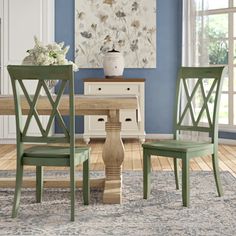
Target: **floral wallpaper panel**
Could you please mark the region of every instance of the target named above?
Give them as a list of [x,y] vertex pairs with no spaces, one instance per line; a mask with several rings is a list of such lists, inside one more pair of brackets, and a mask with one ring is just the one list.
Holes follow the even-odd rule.
[[75,61],[79,68],[101,68],[104,53],[114,48],[123,54],[126,68],[156,68],[156,0],[75,0]]

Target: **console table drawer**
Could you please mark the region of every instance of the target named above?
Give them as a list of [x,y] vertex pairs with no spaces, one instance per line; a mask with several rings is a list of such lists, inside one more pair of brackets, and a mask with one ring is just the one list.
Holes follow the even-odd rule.
[[100,132],[105,130],[105,123],[107,120],[107,116],[96,116],[92,115],[94,116],[89,116],[88,123],[88,129],[94,132],[96,131],[100,131]]
[[122,110],[120,113],[120,122],[122,122],[122,128],[121,126],[122,131],[126,132],[129,131],[138,131],[138,124],[136,115],[136,111],[130,110]]
[[[133,130],[134,131],[138,131],[138,125],[136,117],[136,112],[132,110],[121,110],[120,115],[120,121],[122,124],[121,128],[122,132],[125,132]],[[105,122],[107,121],[107,117],[105,116],[99,115],[101,116],[96,116],[92,115],[94,116],[89,116],[88,125],[88,129],[94,132],[97,131],[104,131],[105,129]]]
[[89,94],[139,94],[140,88],[139,90],[139,85],[135,84],[116,84],[113,86],[112,86],[109,84],[90,84],[88,87]]

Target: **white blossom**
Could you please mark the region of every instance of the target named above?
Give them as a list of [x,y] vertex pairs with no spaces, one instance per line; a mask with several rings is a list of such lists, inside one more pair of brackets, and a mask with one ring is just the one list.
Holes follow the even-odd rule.
[[64,42],[58,43],[53,42],[53,43],[44,46],[42,42],[40,42],[36,36],[34,36],[34,40],[35,44],[33,48],[28,50],[27,49],[28,56],[24,58],[22,64],[43,65],[65,65],[69,64],[73,65],[73,69],[74,71],[78,71],[78,69],[77,65],[73,62],[66,59],[66,55],[69,49],[69,46],[64,47]]

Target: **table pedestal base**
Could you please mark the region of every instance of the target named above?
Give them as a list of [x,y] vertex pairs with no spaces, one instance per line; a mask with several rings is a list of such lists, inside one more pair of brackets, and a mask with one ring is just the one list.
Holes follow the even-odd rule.
[[121,180],[106,180],[105,183],[104,191],[103,196],[103,203],[108,204],[112,204],[116,203],[117,204],[121,204],[122,202],[122,197],[121,184]]
[[105,166],[105,173],[106,177],[104,189],[103,200],[104,203],[115,204],[115,203],[120,204],[122,201],[122,177],[121,173],[122,173],[121,169],[122,163],[124,159],[124,147],[120,136],[121,126],[121,122],[119,122],[119,111],[114,111],[109,113],[108,119],[108,123],[107,121],[105,126],[106,134],[106,140],[103,149],[102,155]]
[[104,189],[103,198],[103,203],[109,204],[113,204],[115,203],[119,204],[122,203],[122,182],[121,167],[106,167],[105,170],[106,176]]

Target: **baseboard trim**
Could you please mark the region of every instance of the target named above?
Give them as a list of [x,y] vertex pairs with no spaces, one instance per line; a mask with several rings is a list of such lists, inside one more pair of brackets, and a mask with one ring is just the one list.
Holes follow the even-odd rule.
[[219,144],[233,145],[236,145],[236,140],[232,139],[224,139],[220,138],[219,140]]
[[75,138],[78,139],[83,139],[83,134],[75,134]]
[[0,139],[0,144],[16,144],[16,139],[7,139],[5,138],[3,139],[4,138]]

